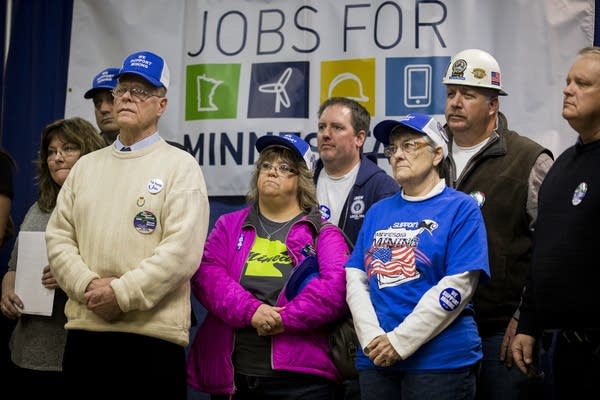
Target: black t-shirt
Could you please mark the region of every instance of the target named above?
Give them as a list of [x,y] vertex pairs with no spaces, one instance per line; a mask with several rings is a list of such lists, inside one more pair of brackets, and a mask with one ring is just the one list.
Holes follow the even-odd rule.
[[[257,227],[257,236],[251,249],[240,279],[240,284],[262,302],[274,306],[292,271],[293,264],[285,245],[285,240],[291,226],[301,215],[289,221],[282,223],[273,222],[261,216],[262,224]],[[281,376],[286,374],[272,370],[271,359],[271,336],[258,336],[256,329],[252,326],[236,330],[233,361],[236,372],[247,375],[260,376]]]

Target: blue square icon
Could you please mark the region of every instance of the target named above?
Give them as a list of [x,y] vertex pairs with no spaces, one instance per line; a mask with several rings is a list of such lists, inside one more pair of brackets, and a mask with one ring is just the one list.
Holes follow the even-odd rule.
[[386,116],[405,115],[412,113],[421,113],[435,115],[444,114],[446,90],[442,80],[450,61],[450,57],[417,57],[413,58],[386,58]]

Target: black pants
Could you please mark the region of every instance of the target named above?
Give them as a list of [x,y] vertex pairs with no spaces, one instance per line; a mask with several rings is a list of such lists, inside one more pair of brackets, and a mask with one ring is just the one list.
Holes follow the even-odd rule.
[[[67,398],[72,399],[133,399],[137,398],[146,400],[153,399],[183,400],[187,399],[187,390],[185,360],[185,349],[181,346],[159,339],[135,334],[108,332],[94,332],[71,329],[68,333],[63,362],[63,372],[70,391]],[[80,388],[87,388],[83,393]]]
[[23,368],[13,365],[12,370],[11,380],[9,380],[11,386],[18,389],[18,396],[15,398],[26,399],[61,399],[64,395],[66,387],[63,373],[56,371],[42,371]]
[[567,331],[556,333],[552,364],[553,365],[552,378],[556,400],[568,399],[568,400],[589,398],[590,393],[594,397],[600,393],[600,331],[589,332],[583,331]]
[[[264,377],[235,374],[235,384],[237,390],[233,397],[233,400],[332,400],[334,397],[334,383],[325,378],[315,375],[295,373],[289,373],[284,376],[272,377]],[[211,400],[226,400],[230,396],[216,395],[211,395]]]

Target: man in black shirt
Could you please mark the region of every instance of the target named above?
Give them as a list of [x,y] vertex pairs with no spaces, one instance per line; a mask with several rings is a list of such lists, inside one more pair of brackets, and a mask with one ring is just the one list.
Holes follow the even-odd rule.
[[595,257],[598,247],[596,229],[600,224],[600,115],[600,47],[586,47],[579,52],[567,75],[562,115],[579,135],[575,145],[567,149],[556,161],[546,176],[539,193],[538,216],[534,243],[531,274],[526,284],[517,331],[512,347],[514,359],[521,371],[530,375],[538,374],[534,354],[536,340],[545,349],[550,341],[554,346],[552,357],[552,370],[555,398],[586,398],[593,393],[600,393],[600,298],[597,294],[597,285],[600,280],[600,263]]

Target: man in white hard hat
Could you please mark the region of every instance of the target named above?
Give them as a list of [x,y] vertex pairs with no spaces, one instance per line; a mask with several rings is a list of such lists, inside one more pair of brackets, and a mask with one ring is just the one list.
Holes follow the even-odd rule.
[[503,88],[500,67],[492,55],[480,49],[467,49],[458,53],[452,58],[443,80],[447,88],[445,112],[450,153],[445,166],[446,184],[471,195],[478,202],[486,224],[491,280],[479,286],[473,299],[477,322],[483,345],[483,355],[478,384],[478,397],[482,399],[525,399],[530,390],[527,379],[512,363],[510,343],[514,337],[518,318],[518,307],[527,274],[530,269],[533,227],[537,216],[537,196],[540,185],[552,163],[552,153],[537,143],[510,130],[506,118],[499,110],[500,103],[499,96],[507,95]]

